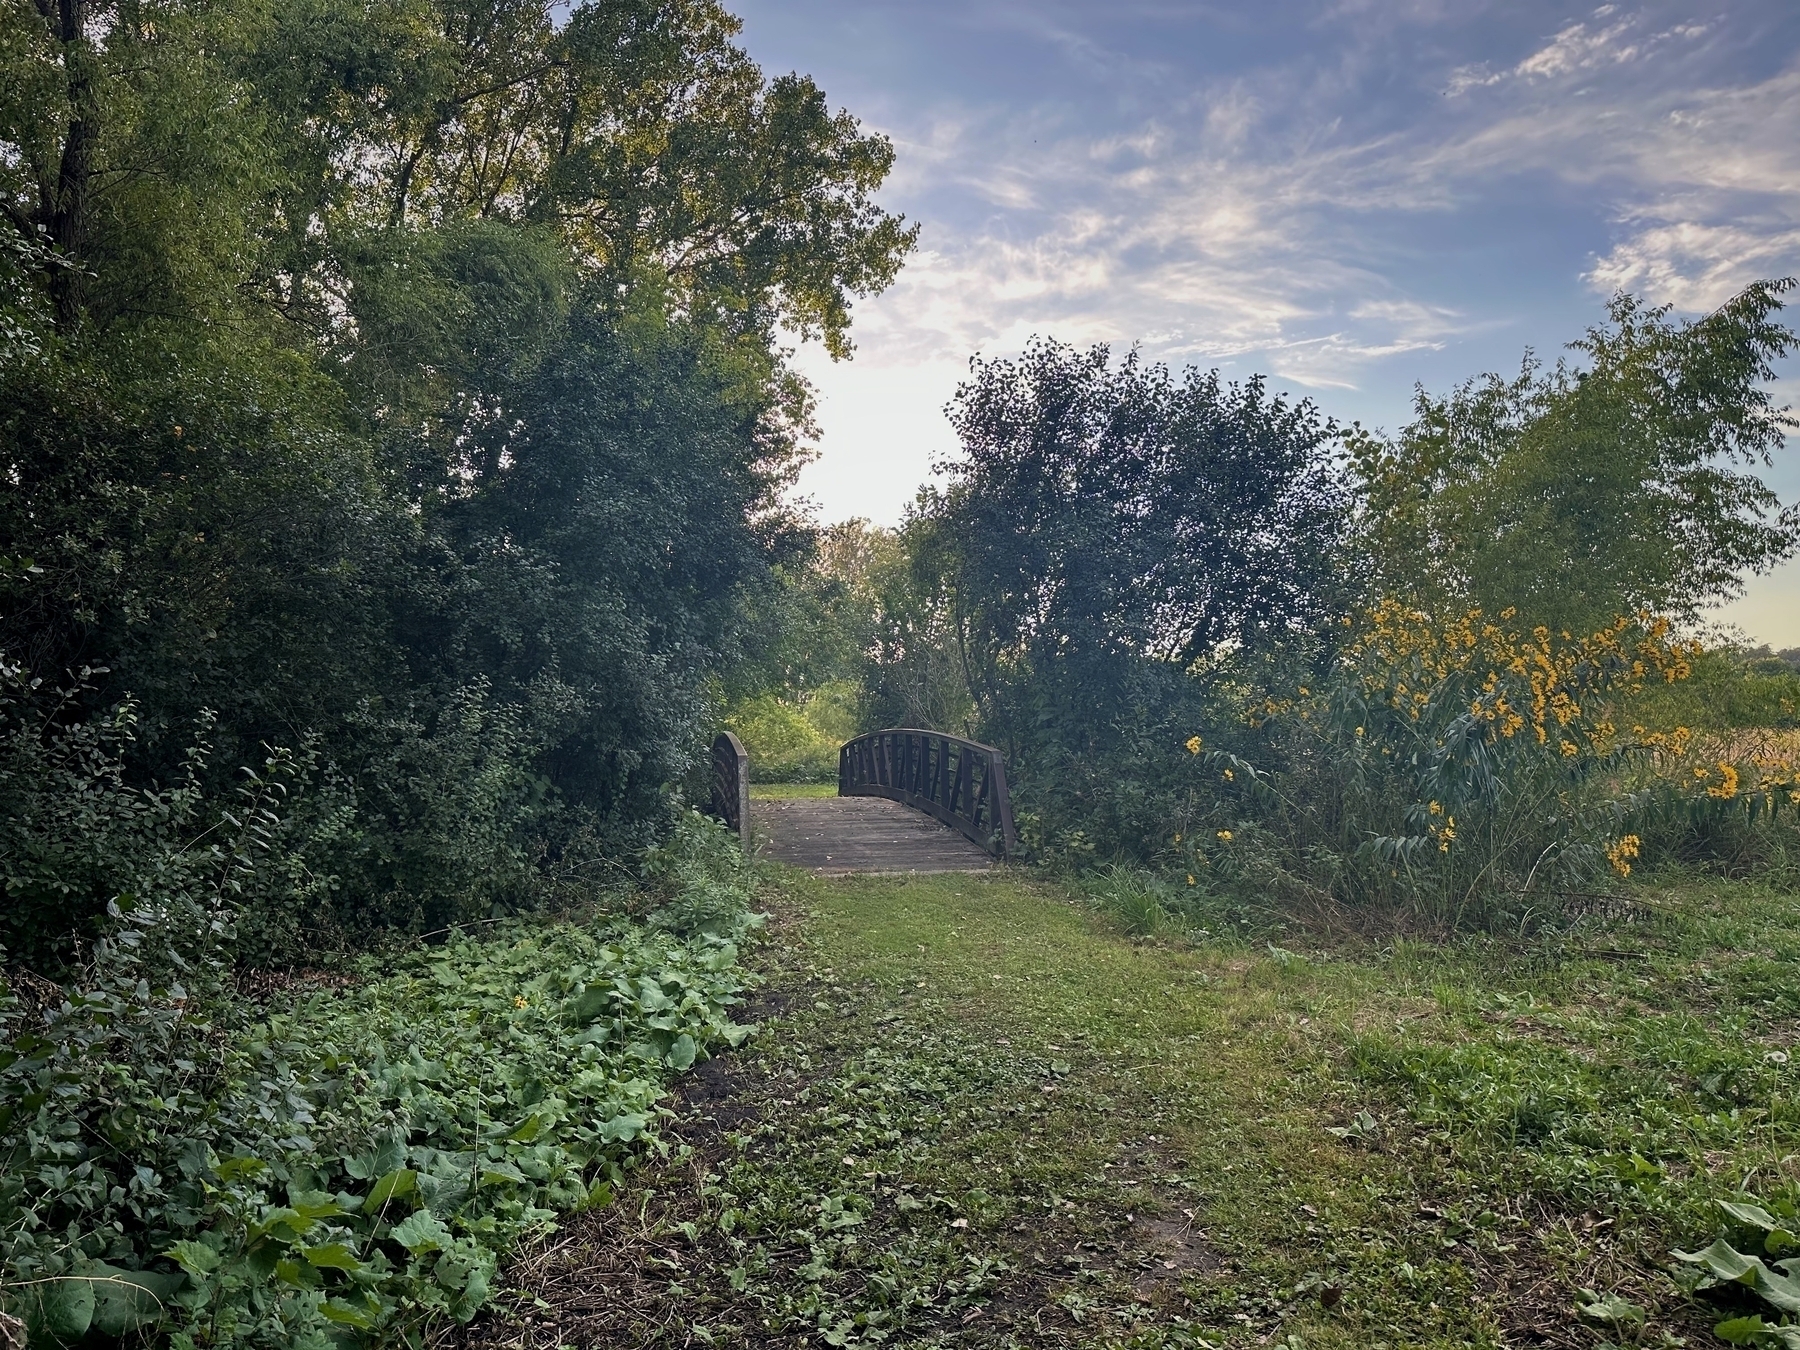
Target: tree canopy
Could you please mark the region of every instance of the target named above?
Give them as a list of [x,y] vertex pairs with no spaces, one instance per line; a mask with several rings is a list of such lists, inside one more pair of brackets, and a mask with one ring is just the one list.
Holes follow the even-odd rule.
[[[639,841],[661,820],[712,715],[712,687],[739,660],[760,592],[809,546],[809,527],[782,504],[809,422],[809,390],[785,368],[777,334],[802,334],[848,356],[850,302],[891,282],[915,231],[873,201],[894,153],[801,74],[767,77],[734,42],[738,22],[712,0],[623,0],[565,6],[516,0],[8,0],[0,50],[0,447],[10,489],[0,501],[0,653],[35,680],[53,723],[67,724],[131,699],[127,770],[148,785],[181,772],[203,727],[210,774],[261,761],[266,745],[305,750],[315,869],[333,878],[332,922],[430,923],[517,900],[579,840]],[[107,900],[99,882],[23,928],[70,934]]]
[[1744,575],[1765,570],[1800,548],[1800,508],[1783,506],[1759,474],[1798,423],[1772,396],[1773,363],[1794,349],[1796,335],[1776,317],[1792,282],[1763,282],[1701,319],[1675,322],[1668,311],[1621,295],[1609,305],[1609,320],[1571,345],[1576,357],[1547,369],[1530,355],[1515,378],[1488,374],[1441,397],[1418,391],[1415,418],[1394,440],[1354,434],[1348,444],[1361,485],[1368,550],[1387,591],[1426,603],[1514,610],[1553,628],[1594,632],[1620,614],[1669,613],[1686,620],[1739,592]]

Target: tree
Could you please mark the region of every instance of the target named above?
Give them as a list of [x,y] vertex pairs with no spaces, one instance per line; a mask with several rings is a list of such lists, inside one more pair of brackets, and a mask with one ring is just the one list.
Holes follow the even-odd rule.
[[1214,372],[1188,371],[1179,378],[1131,353],[1116,365],[1104,345],[1084,351],[1040,339],[1017,361],[976,361],[948,411],[964,447],[946,490],[922,499],[915,557],[936,566],[939,591],[978,712],[978,729],[1010,753],[1029,814],[1050,829],[1076,829],[1136,853],[1159,831],[1169,803],[1158,784],[1174,747],[1211,720],[1210,689],[1234,664],[1307,647],[1338,609],[1338,564],[1348,502],[1327,455],[1334,428],[1309,403],[1269,396],[1261,379],[1229,386]]
[[[67,725],[134,698],[136,735],[122,752],[133,787],[167,780],[205,719],[215,779],[278,745],[297,747],[344,803],[319,866],[338,878],[342,913],[429,927],[529,895],[532,860],[553,860],[579,835],[626,847],[655,829],[705,733],[719,679],[740,659],[755,600],[803,550],[805,529],[781,503],[808,428],[809,390],[785,367],[777,330],[804,333],[847,356],[850,301],[891,281],[915,232],[872,201],[894,152],[799,74],[768,79],[733,41],[737,22],[713,0],[382,0],[0,0],[0,473],[0,658],[77,693],[55,713]],[[71,902],[79,922],[105,904],[97,893]]]
[[1261,378],[1226,386],[1215,372],[1188,371],[1181,379],[1131,353],[1115,367],[1104,344],[1083,352],[1052,341],[1033,341],[1019,362],[977,360],[948,410],[966,458],[948,466],[952,486],[924,509],[937,520],[954,567],[957,606],[968,637],[976,692],[986,698],[1012,673],[1090,672],[1103,707],[1112,703],[1108,672],[1149,663],[1181,671],[1231,648],[1266,645],[1312,629],[1332,611],[1333,571],[1346,501],[1324,453],[1334,429],[1309,403],[1268,396]]
[[1739,592],[1744,574],[1765,570],[1800,548],[1800,509],[1783,507],[1759,474],[1797,423],[1769,394],[1774,362],[1794,349],[1795,334],[1776,319],[1791,281],[1757,283],[1702,320],[1671,322],[1668,307],[1653,308],[1623,294],[1611,301],[1608,320],[1572,345],[1587,363],[1560,362],[1548,371],[1528,356],[1518,377],[1472,380],[1441,399],[1418,391],[1415,420],[1393,441],[1362,434],[1349,439],[1363,503],[1364,536],[1382,587],[1413,602],[1450,607],[1515,608],[1528,619],[1554,628],[1593,632],[1617,615],[1649,610],[1688,619]]

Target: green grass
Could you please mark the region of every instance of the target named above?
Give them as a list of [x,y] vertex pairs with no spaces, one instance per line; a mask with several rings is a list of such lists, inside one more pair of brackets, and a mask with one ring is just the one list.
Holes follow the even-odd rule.
[[808,783],[751,783],[750,794],[753,800],[774,800],[831,797],[837,796],[837,784],[835,780],[830,782]]
[[[709,1065],[711,1086],[691,1103],[690,1141],[634,1203],[588,1220],[557,1257],[564,1274],[635,1251],[642,1260],[605,1314],[556,1313],[538,1326],[575,1344],[678,1343],[676,1324],[718,1344],[1420,1346],[1715,1344],[1711,1323],[1756,1301],[1682,1293],[1668,1252],[1734,1236],[1716,1202],[1751,1195],[1768,1205],[1800,1198],[1800,1120],[1790,1053],[1800,1029],[1800,897],[1753,885],[1693,882],[1640,890],[1634,915],[1527,942],[1292,952],[1260,942],[1131,939],[1120,919],[1059,887],[1006,876],[785,881],[762,1032],[753,1049]],[[512,1328],[495,1343],[552,1345]]]

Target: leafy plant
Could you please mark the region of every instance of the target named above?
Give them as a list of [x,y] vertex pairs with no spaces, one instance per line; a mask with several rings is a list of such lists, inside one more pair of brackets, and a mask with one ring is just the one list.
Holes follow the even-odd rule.
[[1719,1207],[1739,1229],[1751,1231],[1764,1251],[1762,1255],[1744,1253],[1723,1236],[1706,1248],[1693,1252],[1675,1251],[1676,1258],[1694,1269],[1690,1287],[1697,1291],[1736,1286],[1746,1288],[1777,1311],[1781,1320],[1768,1324],[1760,1314],[1724,1319],[1714,1329],[1720,1338],[1733,1344],[1794,1350],[1800,1346],[1800,1256],[1778,1259],[1782,1252],[1800,1249],[1800,1241],[1792,1229],[1800,1226],[1792,1204],[1782,1203],[1779,1217],[1760,1205],[1745,1201],[1721,1201]]
[[[751,879],[692,822],[663,860],[669,910],[689,888],[707,884],[705,933],[613,921],[503,925],[482,941],[462,934],[386,961],[369,960],[349,978],[274,1009],[244,1004],[220,978],[219,945],[231,933],[228,903],[122,902],[83,975],[36,1017],[8,990],[0,1015],[0,1295],[45,1344],[155,1327],[177,1346],[329,1346],[347,1335],[413,1341],[433,1320],[468,1320],[490,1297],[496,1257],[565,1208],[604,1203],[637,1154],[654,1147],[662,1081],[746,1034],[729,1016],[740,997],[735,940],[747,930]],[[253,868],[254,855],[230,853],[231,867]]]

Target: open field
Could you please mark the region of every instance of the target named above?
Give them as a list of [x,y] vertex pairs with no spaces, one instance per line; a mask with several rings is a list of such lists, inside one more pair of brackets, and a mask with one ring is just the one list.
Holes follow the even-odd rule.
[[1750,885],[1684,881],[1636,889],[1628,909],[1533,941],[1309,951],[1300,936],[1268,941],[1132,941],[1087,901],[1017,876],[815,881],[788,875],[778,896],[757,1040],[701,1069],[688,1093],[680,1147],[609,1209],[574,1218],[513,1275],[539,1300],[475,1328],[475,1343],[498,1345],[833,1345],[1403,1347],[1715,1343],[1709,1327],[1755,1301],[1682,1294],[1668,1253],[1731,1233],[1715,1202],[1738,1195],[1791,1201],[1800,1175],[1792,1052],[1800,1013],[1800,896]]

